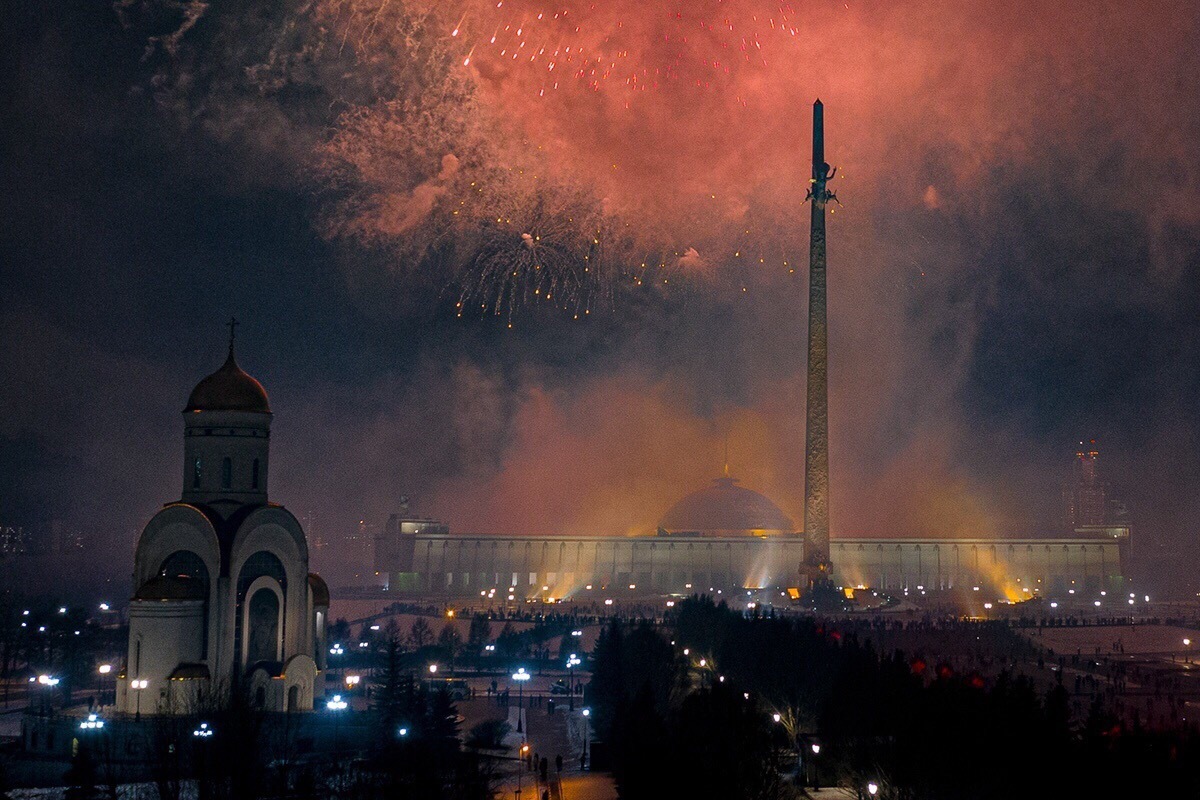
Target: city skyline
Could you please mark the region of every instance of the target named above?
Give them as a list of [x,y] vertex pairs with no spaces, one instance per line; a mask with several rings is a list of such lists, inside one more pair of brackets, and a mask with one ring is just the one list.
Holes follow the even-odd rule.
[[[848,202],[831,219],[830,356],[830,457],[833,533],[901,536],[1028,530],[1060,524],[1064,455],[1081,437],[1102,443],[1112,481],[1138,518],[1140,542],[1180,589],[1190,586],[1185,558],[1197,509],[1196,386],[1196,98],[1160,72],[1194,73],[1196,57],[1176,21],[1195,16],[1187,6],[1086,25],[1083,5],[1030,12],[1040,25],[1013,25],[1008,11],[940,10],[944,27],[922,25],[929,7],[822,9],[797,29],[828,32],[814,54],[758,27],[751,3],[730,5],[731,22],[757,32],[763,59],[733,62],[709,88],[668,82],[638,95],[616,84],[565,87],[545,104],[544,162],[524,150],[541,74],[507,67],[486,46],[464,53],[492,18],[470,3],[462,34],[436,11],[425,19],[443,62],[405,66],[391,33],[367,42],[348,21],[354,52],[323,49],[309,73],[291,56],[318,42],[319,19],[295,9],[296,40],[281,41],[276,18],[244,27],[232,11],[214,6],[192,26],[157,8],[32,10],[19,18],[4,172],[3,294],[0,470],[15,477],[0,493],[0,525],[53,519],[94,533],[119,566],[178,471],[176,412],[196,376],[220,364],[225,318],[239,317],[239,356],[284,408],[274,486],[292,507],[317,514],[324,536],[385,520],[403,494],[457,530],[625,533],[652,525],[673,500],[720,474],[722,442],[731,441],[734,472],[802,519],[805,263],[808,103],[820,95],[838,139],[837,182]],[[642,219],[631,246],[618,235],[604,240],[619,281],[567,290],[598,299],[568,308],[534,302],[503,313],[458,314],[488,265],[441,249],[430,263],[412,263],[410,216],[433,204],[425,226],[456,243],[475,240],[437,215],[482,152],[475,130],[439,105],[446,129],[425,139],[427,158],[367,131],[403,121],[383,116],[388,102],[446,82],[443,67],[485,121],[501,116],[502,164],[535,164],[557,187],[529,225],[563,237],[554,214],[590,186],[609,204],[601,226]],[[672,21],[628,16],[621,44],[648,69],[666,64],[652,34]],[[617,4],[586,18],[579,45],[606,48],[594,31],[629,11]],[[696,54],[726,41],[717,24],[695,42]],[[375,176],[353,153],[405,168]],[[661,257],[644,270],[629,255],[637,248]],[[509,237],[517,255],[537,251],[518,231]],[[1043,30],[1069,31],[1066,40],[1043,48]],[[1144,59],[1150,40],[1165,62]]]

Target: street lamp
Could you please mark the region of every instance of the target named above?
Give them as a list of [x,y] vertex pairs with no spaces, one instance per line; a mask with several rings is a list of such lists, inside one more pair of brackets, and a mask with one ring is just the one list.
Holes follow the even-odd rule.
[[193,730],[193,737],[200,739],[207,739],[213,736],[214,731],[207,722],[201,722],[199,727]]
[[148,680],[144,679],[135,679],[130,682],[130,686],[136,693],[136,705],[135,720],[140,721],[140,707],[142,690],[148,688]]
[[104,677],[112,672],[112,666],[109,664],[102,664],[98,666],[97,671],[99,676],[97,690],[98,688],[99,701],[99,705],[103,706]]
[[818,743],[814,742],[811,745],[811,749],[813,756],[811,760],[813,776],[812,783],[814,791],[819,791],[819,776],[817,762],[816,758],[819,754],[822,746]]
[[580,665],[582,662],[575,653],[571,653],[568,658],[567,664],[569,671],[569,683],[568,687],[569,705],[568,711],[574,711],[574,706],[573,701],[575,690],[575,684],[573,674],[574,667]]
[[868,794],[872,797],[876,796],[879,790],[879,786],[876,782],[872,781],[867,783],[867,788]]
[[347,709],[349,704],[344,700],[340,694],[335,694],[331,699],[326,702],[326,707],[329,711],[334,712],[335,728],[335,732],[334,751],[340,750],[340,725],[341,713]]
[[591,708],[583,708],[581,713],[584,718],[584,730],[585,738],[583,750],[581,757],[581,772],[583,769],[583,763],[586,759],[590,743],[590,724]]
[[523,741],[519,751],[518,778],[518,787],[516,790],[516,798],[519,800],[522,790],[522,781],[526,758],[530,749],[528,744]]
[[524,733],[523,722],[524,713],[523,708],[523,685],[532,677],[522,666],[518,671],[511,676],[512,680],[517,681],[519,687],[518,720],[517,733]]
[[94,713],[89,713],[87,718],[79,723],[79,728],[82,730],[99,730],[104,728],[105,722]]

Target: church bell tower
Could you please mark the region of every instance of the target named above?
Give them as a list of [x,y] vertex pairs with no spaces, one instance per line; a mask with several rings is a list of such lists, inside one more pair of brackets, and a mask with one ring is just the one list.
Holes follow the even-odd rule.
[[267,499],[270,424],[272,416],[267,395],[261,384],[237,365],[234,352],[236,320],[231,320],[228,356],[222,367],[201,381],[194,389],[183,412],[185,425],[184,468],[182,502],[223,506],[266,503]]

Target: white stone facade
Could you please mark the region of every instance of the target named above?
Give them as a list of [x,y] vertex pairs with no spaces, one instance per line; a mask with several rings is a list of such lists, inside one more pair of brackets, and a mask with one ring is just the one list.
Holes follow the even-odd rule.
[[253,702],[268,710],[312,710],[315,698],[322,696],[328,589],[318,576],[310,574],[308,547],[301,525],[287,509],[267,502],[270,412],[263,388],[233,363],[232,348],[226,365],[195,388],[185,414],[184,474],[182,500],[167,505],[149,521],[139,539],[135,556],[127,661],[118,681],[118,706],[122,712],[138,714],[189,713],[225,701],[231,691],[245,691]]

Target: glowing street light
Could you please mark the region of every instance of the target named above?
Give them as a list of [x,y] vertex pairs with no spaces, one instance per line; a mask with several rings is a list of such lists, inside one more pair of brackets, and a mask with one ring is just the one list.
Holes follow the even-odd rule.
[[335,643],[329,650],[330,655],[339,656],[343,655],[345,651],[343,647],[340,643]]
[[400,737],[407,737],[409,730],[407,727],[399,727],[398,733]]
[[519,689],[518,720],[517,733],[524,733],[523,722],[524,711],[523,702],[523,686],[532,676],[526,671],[524,667],[520,667],[517,672],[512,674],[511,679],[518,682]]
[[358,686],[361,680],[361,676],[354,674],[356,675],[347,675],[345,678],[345,683],[348,689]]
[[438,666],[436,663],[428,665],[428,671],[432,674],[436,674],[438,670]]
[[876,782],[872,781],[867,783],[867,788],[868,794],[872,797],[876,796],[879,790],[879,786]]
[[331,711],[345,711],[348,707],[348,703],[342,699],[342,695],[336,693],[326,704],[327,709]]
[[207,722],[201,722],[199,727],[193,730],[193,735],[195,738],[206,739],[212,737],[214,731]]
[[136,693],[136,699],[135,720],[140,720],[140,706],[142,693],[149,685],[148,680],[144,679],[135,679],[130,682],[130,686]]
[[94,713],[89,713],[87,718],[79,723],[79,728],[82,730],[96,730],[103,729],[106,723]]
[[568,711],[574,711],[574,706],[573,702],[575,691],[574,672],[574,668],[582,664],[581,660],[575,653],[571,653],[568,658],[567,663],[569,671],[568,696],[569,704]]

